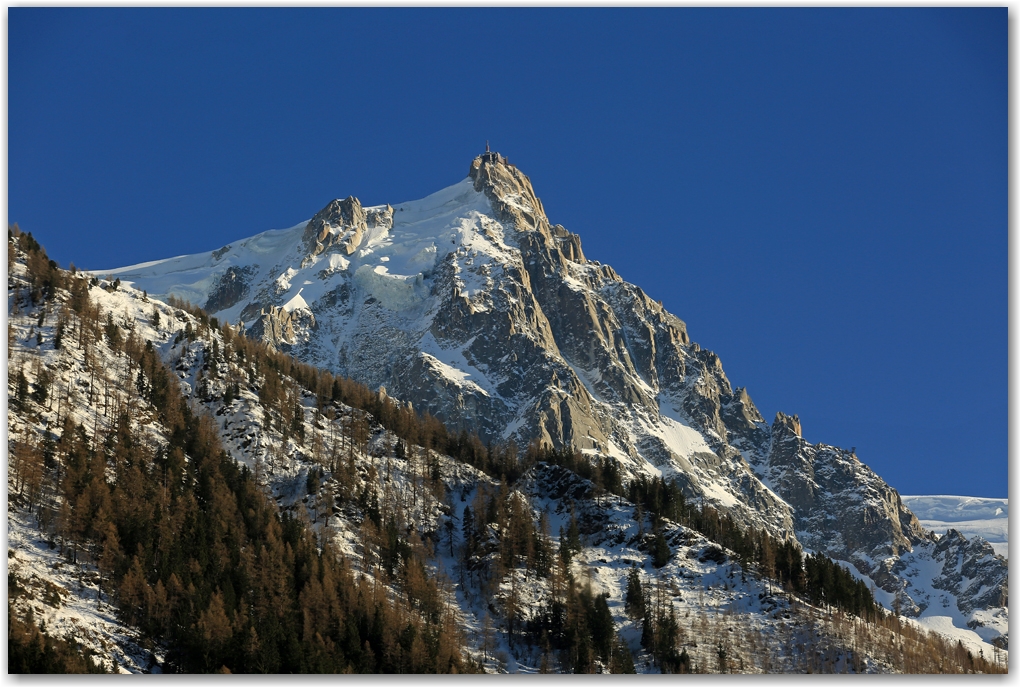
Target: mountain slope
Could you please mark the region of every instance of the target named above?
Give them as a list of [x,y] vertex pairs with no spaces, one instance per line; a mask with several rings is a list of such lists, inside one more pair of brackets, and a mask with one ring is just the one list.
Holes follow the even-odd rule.
[[[744,389],[732,387],[717,356],[690,340],[685,324],[605,265],[585,259],[578,236],[549,221],[528,177],[498,154],[489,152],[472,161],[467,179],[419,201],[365,208],[354,197],[333,201],[309,221],[287,230],[268,232],[209,253],[105,271],[154,294],[184,298],[201,305],[275,347],[401,399],[487,441],[574,446],[589,455],[613,457],[626,480],[662,475],[681,484],[688,497],[724,510],[743,525],[761,528],[778,537],[795,537],[804,547],[848,562],[916,614],[929,605],[925,598],[951,596],[965,623],[985,624],[977,612],[986,601],[998,609],[1005,604],[1005,562],[997,559],[981,567],[981,601],[958,598],[967,591],[938,577],[920,589],[909,583],[901,557],[919,548],[935,550],[935,537],[927,534],[896,493],[849,451],[803,441],[798,419],[780,413],[769,426]],[[990,632],[1005,637],[1005,625],[998,621]]]
[[[62,273],[22,235],[10,239],[9,291],[9,559],[12,619],[41,618],[47,631],[96,652],[104,665],[121,670],[407,670],[464,669],[597,672],[997,671],[976,634],[948,642],[873,608],[867,587],[819,558],[802,559],[796,546],[735,525],[708,506],[694,507],[665,481],[634,480],[624,489],[616,462],[565,451],[529,451],[523,455],[454,432],[381,394],[280,355],[177,300],[164,304],[124,285]],[[458,662],[458,634],[466,645]]]
[[[306,501],[322,471],[306,456],[290,454],[281,466],[274,451],[266,468],[264,447],[252,469],[223,450],[228,427],[201,404],[213,388],[221,393],[222,406],[230,407],[230,398],[257,399],[261,413],[246,415],[246,423],[275,424],[281,411],[289,412],[287,430],[303,436],[305,408],[262,350],[209,320],[86,276],[61,273],[36,249],[25,263],[13,263],[9,279],[9,389],[8,443],[9,616],[29,626],[37,621],[44,634],[97,655],[102,667],[121,672],[466,672],[478,668],[463,652],[460,627],[449,614],[434,580],[423,574],[427,559],[418,539],[398,537],[401,572],[385,585],[352,570],[350,562],[308,524],[306,508],[281,509],[269,496],[267,473],[274,475],[277,489],[292,490],[297,477]],[[31,240],[20,235],[8,243],[12,255]],[[241,390],[239,380],[250,372],[255,385]],[[220,367],[235,374],[227,381],[216,376]],[[332,510],[324,491],[319,508]]]

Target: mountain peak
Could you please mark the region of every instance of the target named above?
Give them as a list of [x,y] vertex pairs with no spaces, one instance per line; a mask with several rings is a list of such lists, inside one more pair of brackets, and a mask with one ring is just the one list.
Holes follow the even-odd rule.
[[349,196],[345,199],[335,199],[312,217],[304,231],[303,238],[309,254],[314,256],[331,247],[341,250],[347,255],[353,254],[359,247],[367,230],[377,226],[388,228],[392,226],[393,216],[393,208],[388,205],[377,208],[364,208],[357,197]]
[[776,415],[773,426],[777,429],[785,430],[785,433],[794,435],[798,437],[802,437],[802,428],[799,416],[797,415],[790,416],[780,411]]
[[469,177],[473,180],[475,190],[488,196],[499,221],[512,222],[519,231],[537,230],[549,233],[549,223],[541,202],[536,195],[529,178],[500,153],[487,150],[473,160],[469,169]]

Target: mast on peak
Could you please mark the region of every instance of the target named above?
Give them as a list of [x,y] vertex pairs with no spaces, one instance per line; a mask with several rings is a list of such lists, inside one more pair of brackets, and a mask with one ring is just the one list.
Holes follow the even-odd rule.
[[485,152],[481,157],[483,162],[496,163],[509,164],[508,160],[497,152],[491,150],[487,139]]

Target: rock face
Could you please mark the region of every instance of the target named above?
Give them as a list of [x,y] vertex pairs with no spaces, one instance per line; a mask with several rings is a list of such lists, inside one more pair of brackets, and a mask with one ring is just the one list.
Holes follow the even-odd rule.
[[233,306],[247,296],[249,292],[249,280],[254,270],[250,266],[242,267],[231,266],[219,277],[203,308],[210,312],[217,312]]
[[[811,445],[802,438],[799,419],[779,413],[772,425],[770,446],[767,451],[756,451],[752,464],[757,474],[794,508],[798,537],[804,545],[844,560],[882,559],[900,554],[922,540],[924,534],[919,522],[902,503],[897,492],[886,484],[850,451],[821,444]],[[830,514],[841,514],[837,519]]]
[[310,220],[305,230],[303,238],[311,256],[317,255],[328,249],[337,248],[347,255],[354,253],[359,247],[366,232],[371,228],[392,226],[393,207],[373,208],[366,212],[357,198],[350,196],[343,200],[334,200]]
[[307,340],[307,336],[316,328],[314,316],[306,310],[297,310],[289,311],[283,308],[271,305],[267,310],[262,310],[258,318],[247,330],[247,336],[264,342],[274,349],[288,351],[302,339]]
[[[1008,606],[1008,588],[1007,569],[998,561],[990,545],[981,539],[967,539],[957,531],[951,529],[948,534],[937,541],[932,550],[932,557],[943,565],[934,582],[935,589],[949,591],[957,597],[959,609],[967,615],[977,610]],[[979,624],[972,621],[970,626],[974,628]]]
[[[586,258],[578,236],[549,221],[528,177],[500,155],[486,153],[471,162],[466,180],[419,201],[364,209],[355,197],[332,201],[308,222],[291,229],[258,235],[214,255],[194,256],[196,267],[180,285],[166,287],[168,274],[127,267],[117,273],[155,294],[192,293],[196,284],[210,284],[207,307],[227,322],[241,322],[249,332],[310,362],[356,379],[441,418],[452,427],[480,433],[482,440],[549,443],[616,458],[625,476],[662,474],[680,481],[689,496],[728,511],[737,521],[800,540],[805,547],[851,563],[887,591],[921,597],[904,586],[910,552],[936,546],[894,491],[847,450],[804,441],[798,417],[779,414],[769,426],[745,389],[732,387],[717,356],[690,340],[685,324],[608,266]],[[948,577],[930,583],[949,585],[968,619],[1006,595],[1004,560],[992,557],[973,568],[993,585],[980,593]]]

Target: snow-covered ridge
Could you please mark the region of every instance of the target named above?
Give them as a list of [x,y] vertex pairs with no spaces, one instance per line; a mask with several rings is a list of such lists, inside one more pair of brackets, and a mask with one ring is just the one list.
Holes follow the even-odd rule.
[[[268,231],[211,252],[148,262],[120,268],[90,270],[98,276],[113,275],[158,297],[175,296],[204,307],[218,285],[218,280],[232,268],[249,268],[244,280],[253,287],[272,282],[273,294],[263,305],[292,303],[299,293],[306,303],[313,303],[348,277],[354,276],[366,294],[376,297],[393,310],[403,310],[413,305],[415,289],[437,262],[452,252],[486,252],[488,241],[476,239],[486,226],[482,216],[488,209],[488,203],[482,194],[475,192],[470,181],[466,180],[417,201],[401,203],[393,208],[393,228],[376,227],[368,232],[352,254],[330,253],[310,256],[304,234],[307,221],[287,229]],[[250,324],[258,312],[241,315],[246,302],[213,311],[225,321]],[[380,210],[382,206],[365,209]]]

